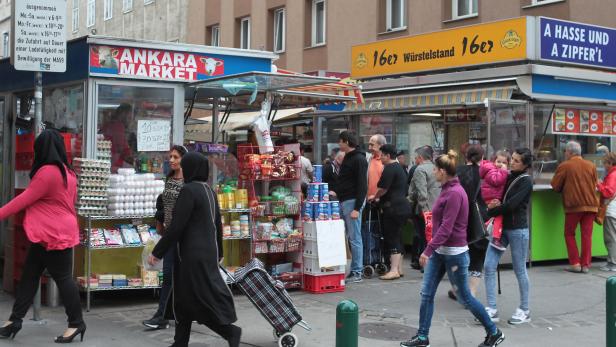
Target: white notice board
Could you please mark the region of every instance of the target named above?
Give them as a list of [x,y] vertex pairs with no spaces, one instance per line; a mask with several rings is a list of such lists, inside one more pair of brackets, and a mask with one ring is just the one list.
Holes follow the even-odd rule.
[[317,243],[319,267],[328,267],[346,265],[347,260],[346,256],[345,233],[344,220],[331,220],[329,221],[318,221],[314,222],[316,226],[317,236]]
[[171,125],[171,120],[138,120],[137,139],[137,149],[139,152],[154,151],[158,152],[169,151],[170,147]]
[[67,0],[13,0],[12,11],[12,48],[11,61],[16,70],[48,72],[66,72],[66,32]]

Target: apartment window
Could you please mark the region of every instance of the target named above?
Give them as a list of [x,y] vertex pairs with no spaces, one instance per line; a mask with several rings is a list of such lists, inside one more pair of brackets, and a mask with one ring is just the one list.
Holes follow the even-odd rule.
[[10,56],[10,52],[9,33],[7,32],[3,32],[2,37],[3,56],[4,57],[8,57]]
[[274,12],[274,52],[280,53],[285,51],[285,29],[286,25],[285,14],[285,9],[279,9]]
[[220,46],[220,26],[216,25],[217,26],[212,26],[211,31],[211,46]]
[[312,46],[315,46],[325,44],[326,32],[326,13],[325,0],[312,0]]
[[246,18],[242,18],[240,24],[240,48],[243,49],[250,49],[250,32],[251,26],[250,19],[251,18],[247,17]]
[[72,31],[76,33],[79,29],[79,1],[77,0],[73,0],[72,17]]
[[452,18],[458,18],[477,15],[478,13],[478,0],[453,0],[452,6],[453,14]]
[[107,20],[112,19],[113,15],[113,0],[104,0],[104,20]]
[[405,0],[386,0],[386,30],[389,31],[397,30],[405,28],[406,25],[405,20]]
[[154,0],[144,0],[144,5],[146,5],[154,3]]
[[133,1],[131,0],[123,0],[123,12],[128,12],[132,11],[133,7]]
[[95,15],[96,1],[94,0],[88,0],[87,7],[87,27],[90,27],[95,25],[95,19],[96,13]]

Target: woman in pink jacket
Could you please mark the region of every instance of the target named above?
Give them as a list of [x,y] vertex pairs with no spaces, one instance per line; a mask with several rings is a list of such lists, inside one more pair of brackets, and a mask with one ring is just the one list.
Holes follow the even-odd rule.
[[[481,162],[480,169],[480,176],[482,180],[481,185],[481,193],[483,200],[488,204],[493,201],[502,201],[509,172],[508,169],[511,159],[510,153],[505,150],[497,151],[493,162],[485,160]],[[506,248],[501,244],[502,226],[502,216],[494,217],[492,238],[490,245],[502,251]]]
[[32,303],[43,271],[47,269],[58,286],[60,295],[68,317],[68,329],[61,335],[55,338],[55,343],[70,343],[78,335],[83,339],[86,328],[83,318],[78,289],[72,277],[72,257],[73,247],[79,243],[79,229],[74,206],[77,194],[77,181],[75,173],[68,163],[62,136],[56,130],[45,130],[36,139],[34,145],[34,161],[30,174],[31,181],[26,190],[0,209],[0,221],[25,209],[23,227],[27,237],[32,243],[27,255],[20,282],[16,292],[16,298],[10,318],[0,329],[0,338],[14,338],[21,328],[23,319]]

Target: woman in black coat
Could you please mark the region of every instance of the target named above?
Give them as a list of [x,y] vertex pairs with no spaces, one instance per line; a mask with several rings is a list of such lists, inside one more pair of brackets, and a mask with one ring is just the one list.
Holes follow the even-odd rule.
[[219,262],[222,258],[222,228],[219,208],[216,195],[207,183],[209,172],[209,164],[207,158],[198,153],[187,153],[182,159],[181,164],[185,183],[180,192],[173,212],[172,221],[165,234],[153,250],[149,260],[149,264],[155,264],[160,260],[170,247],[178,247],[173,268],[173,281],[171,293],[165,309],[165,318],[177,320],[173,347],[188,346],[192,322],[196,321],[207,326],[227,340],[230,347],[238,347],[240,342],[241,328],[232,324],[237,320],[232,295],[219,271]]

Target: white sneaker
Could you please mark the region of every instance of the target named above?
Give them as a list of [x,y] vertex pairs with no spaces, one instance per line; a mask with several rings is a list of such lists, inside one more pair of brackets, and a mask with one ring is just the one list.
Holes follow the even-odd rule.
[[[488,315],[493,323],[498,323],[500,320],[497,309],[493,309],[489,307],[485,307],[485,309]],[[476,318],[474,319],[476,323],[481,324],[480,320]]]
[[524,311],[517,307],[516,311],[508,321],[509,324],[516,325],[527,323],[531,322],[530,311]]

